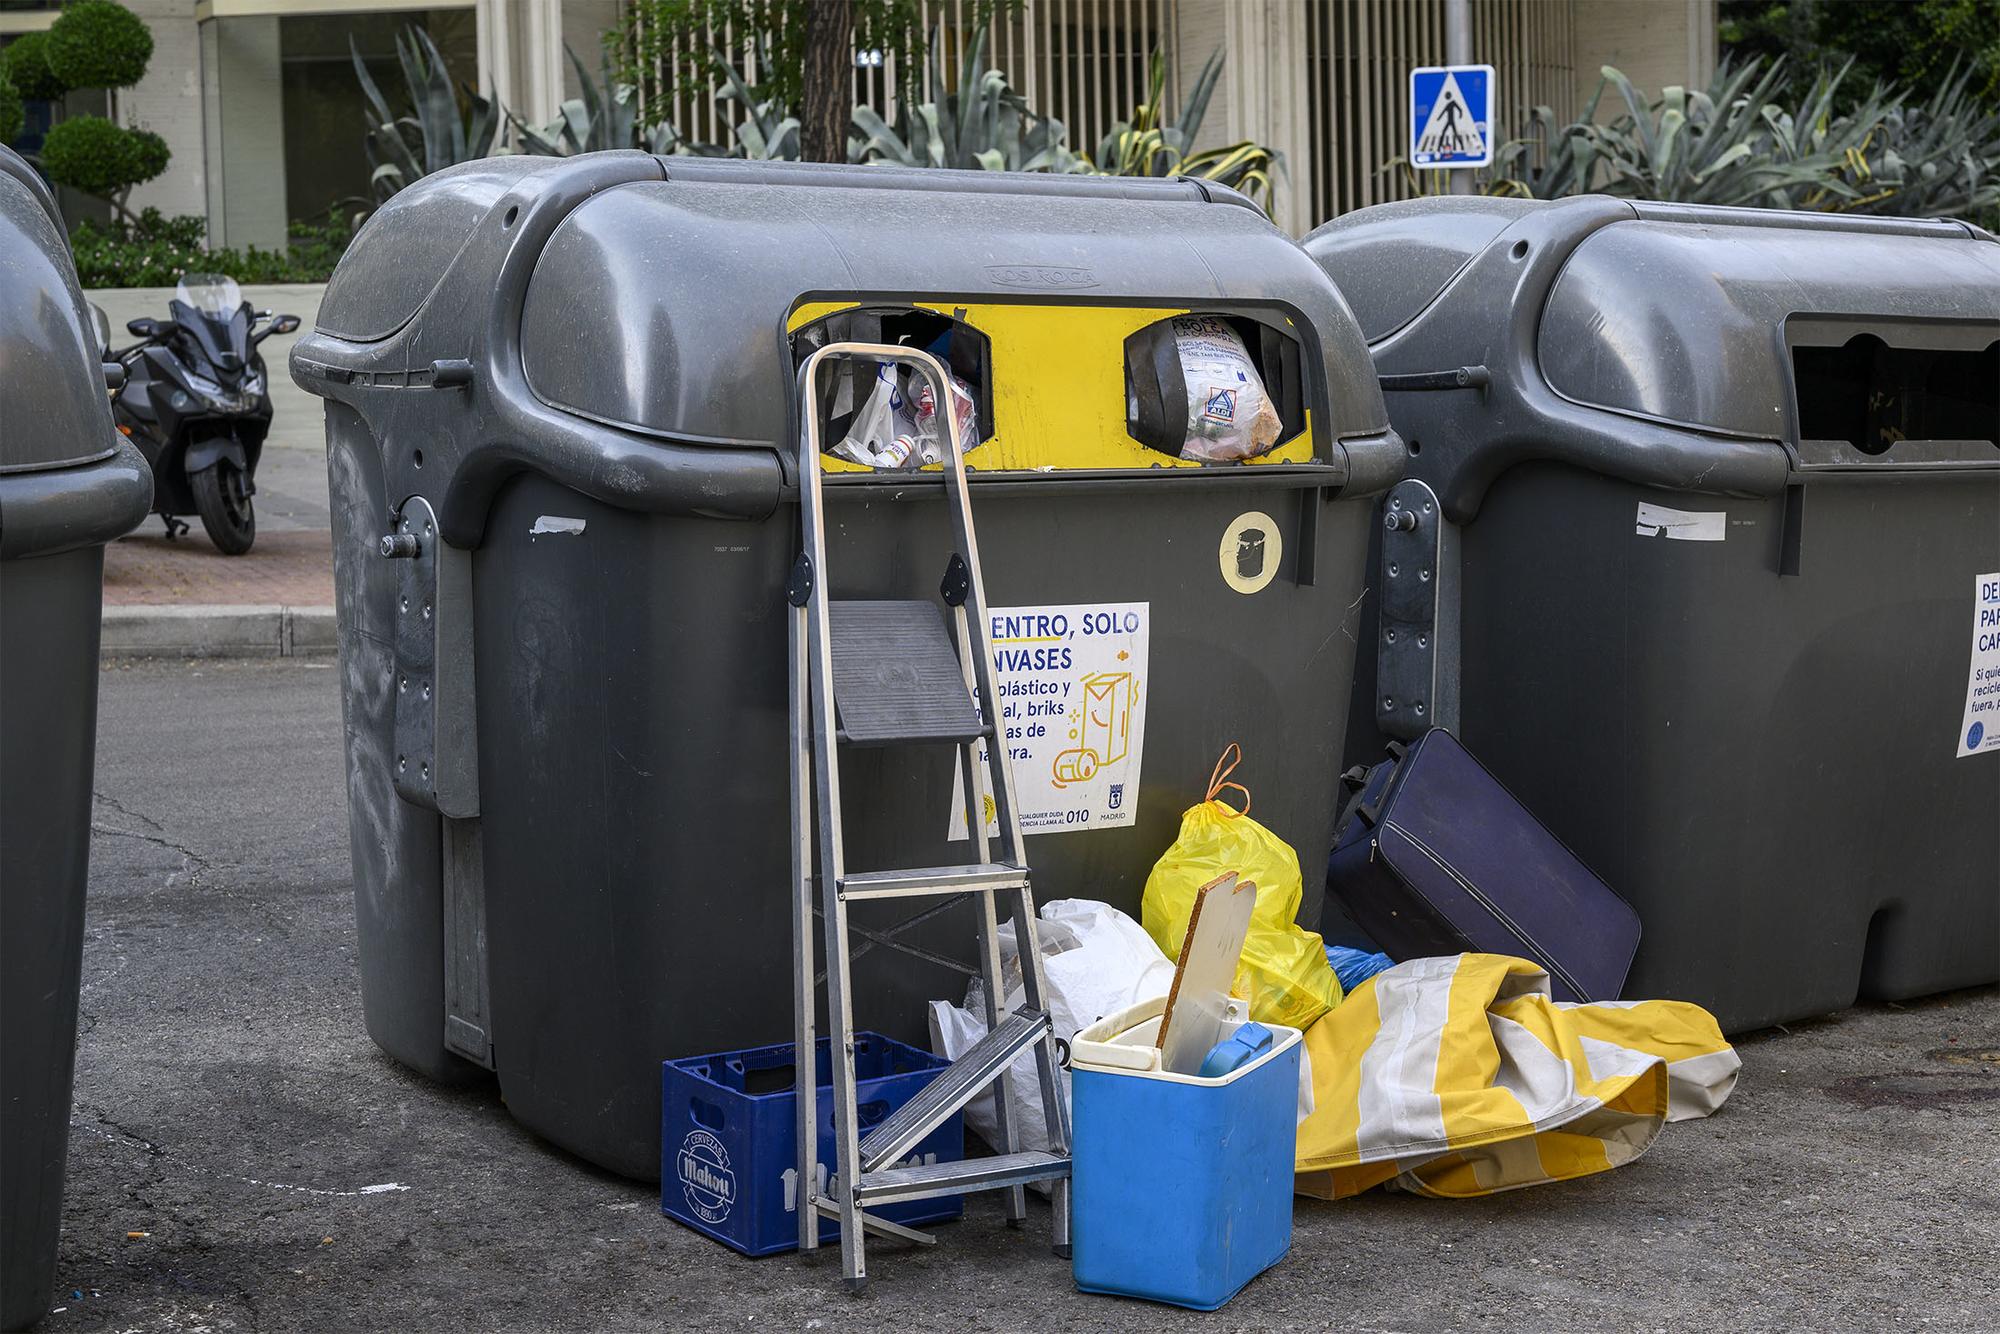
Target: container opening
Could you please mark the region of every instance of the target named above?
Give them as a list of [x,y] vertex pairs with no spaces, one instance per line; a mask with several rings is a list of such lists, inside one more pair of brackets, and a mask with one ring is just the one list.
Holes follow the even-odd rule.
[[[793,336],[795,364],[828,343],[849,341],[883,343],[929,351],[943,360],[953,375],[963,382],[973,401],[976,436],[965,443],[968,450],[993,436],[991,344],[984,334],[963,321],[929,310],[905,307],[866,307],[840,311],[798,329]],[[847,364],[839,374],[824,377],[820,409],[824,441],[828,446],[844,438],[865,406],[875,381],[876,366],[858,361]]]
[[[1190,437],[1189,382],[1183,369],[1174,326],[1175,316],[1152,323],[1127,338],[1124,347],[1128,432],[1142,445],[1181,458]],[[1276,449],[1297,437],[1306,427],[1300,343],[1295,337],[1275,326],[1247,316],[1191,311],[1192,315],[1219,319],[1239,337],[1279,423],[1276,438],[1269,448]]]
[[1938,441],[2000,443],[2000,341],[1975,350],[1893,346],[1874,334],[1861,334],[1838,346],[1793,346],[1792,355],[1800,440],[1844,441],[1867,455],[1881,455],[1902,441]]

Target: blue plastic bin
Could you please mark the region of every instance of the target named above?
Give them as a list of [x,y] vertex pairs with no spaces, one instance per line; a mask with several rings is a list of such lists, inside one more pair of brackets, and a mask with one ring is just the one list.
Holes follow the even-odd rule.
[[[665,1214],[752,1257],[797,1249],[796,1101],[794,1091],[794,1045],[784,1044],[663,1062],[661,1209]],[[855,1037],[857,1092],[863,1134],[919,1092],[948,1061],[870,1031]],[[817,1047],[819,1150],[822,1192],[834,1151],[830,1047],[823,1037]],[[874,1212],[891,1221],[915,1226],[961,1216],[962,1197],[947,1196],[882,1207]],[[936,1129],[905,1162],[957,1161],[963,1156],[962,1117],[955,1115]],[[837,1240],[837,1221],[822,1219],[821,1240]]]
[[1072,1046],[1073,1164],[1072,1213],[1074,1282],[1081,1291],[1135,1297],[1202,1310],[1215,1310],[1285,1255],[1291,1246],[1293,1178],[1301,1051],[1299,1030],[1270,1025],[1276,1039],[1265,1055],[1221,1077],[1180,1076],[1160,1071],[1155,1040],[1165,999],[1156,997],[1082,1031]]

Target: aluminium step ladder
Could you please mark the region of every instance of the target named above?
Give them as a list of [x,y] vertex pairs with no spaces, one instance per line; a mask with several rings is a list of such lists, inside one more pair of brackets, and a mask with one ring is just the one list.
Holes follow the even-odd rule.
[[[793,753],[794,944],[800,1249],[817,1249],[821,1215],[839,1219],[845,1283],[857,1292],[866,1284],[864,1230],[929,1244],[930,1236],[880,1218],[869,1207],[951,1194],[1003,1189],[1010,1224],[1025,1219],[1024,1182],[1051,1181],[1054,1249],[1069,1254],[1069,1133],[1036,930],[1037,920],[1008,756],[999,731],[985,596],[967,492],[963,447],[946,368],[930,353],[889,345],[843,342],[814,350],[799,369],[795,400],[799,420],[802,547],[786,592],[792,606],[790,731]],[[822,365],[840,360],[912,366],[929,379],[943,419],[949,457],[942,475],[956,541],[940,591],[955,624],[955,646],[933,601],[835,601],[829,596],[820,456],[819,375]],[[847,907],[858,900],[972,896],[989,1032],[910,1101],[862,1136],[858,1124]],[[977,860],[963,865],[853,874],[844,862],[838,750],[841,746],[954,744],[962,777],[968,840]],[[998,1155],[958,1162],[898,1165],[927,1135],[989,1086],[997,1086]],[[836,1153],[828,1189],[821,1190],[817,1143],[814,903],[823,919]],[[1028,1049],[1034,1048],[1049,1149],[1021,1151],[1009,1112],[1008,1069]],[[1023,1007],[1006,1014],[995,899],[1010,894],[1022,973]],[[989,793],[1000,831],[1002,859],[995,860],[985,816]]]

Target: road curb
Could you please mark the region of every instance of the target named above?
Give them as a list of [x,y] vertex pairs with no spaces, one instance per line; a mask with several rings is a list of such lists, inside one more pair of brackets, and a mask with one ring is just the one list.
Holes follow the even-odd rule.
[[295,607],[265,603],[261,605],[125,605],[104,607],[100,652],[104,659],[165,658],[267,658],[332,655],[336,648],[335,613],[330,606]]

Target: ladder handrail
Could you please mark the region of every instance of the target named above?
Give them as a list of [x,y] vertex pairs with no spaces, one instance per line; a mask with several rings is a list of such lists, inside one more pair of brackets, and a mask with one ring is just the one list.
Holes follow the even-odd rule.
[[[922,1182],[886,1181],[901,1169],[863,1173],[856,1115],[852,1009],[836,718],[822,472],[819,373],[832,360],[913,366],[931,383],[949,457],[942,479],[950,499],[957,560],[965,565],[962,593],[953,569],[944,592],[957,632],[961,678],[987,724],[984,738],[959,746],[969,838],[981,867],[991,862],[983,803],[988,782],[1011,864],[1021,873],[1012,887],[1026,1012],[1046,1014],[1049,1008],[1022,830],[989,639],[991,623],[969,501],[963,439],[950,372],[938,357],[919,349],[875,343],[836,342],[814,350],[800,364],[796,377],[802,546],[792,591],[791,732],[793,771],[795,1046],[801,1072],[815,1065],[811,940],[815,881],[825,925],[827,1005],[831,1032],[835,1146],[830,1198],[818,1190],[816,1080],[797,1080],[800,1249],[816,1249],[821,1210],[839,1217],[844,1262],[850,1287],[865,1283],[862,1231],[881,1222],[861,1210],[860,1189],[898,1198],[940,1193],[954,1178],[931,1169]],[[967,1189],[1004,1188],[1010,1222],[1026,1217],[1020,1182],[1047,1177],[1052,1180],[1055,1246],[1067,1256],[1069,1125],[1058,1076],[1054,1036],[1045,1020],[1033,1047],[1050,1152],[1017,1154],[1010,1110],[1011,1060],[1000,1070],[961,1076],[995,1087],[1003,1172],[964,1172]],[[994,893],[980,891],[978,925],[990,1031],[1000,1032],[1004,998]],[[891,1137],[897,1145],[969,1094],[967,1086],[942,1093]],[[983,765],[973,757],[981,744],[987,753]]]

